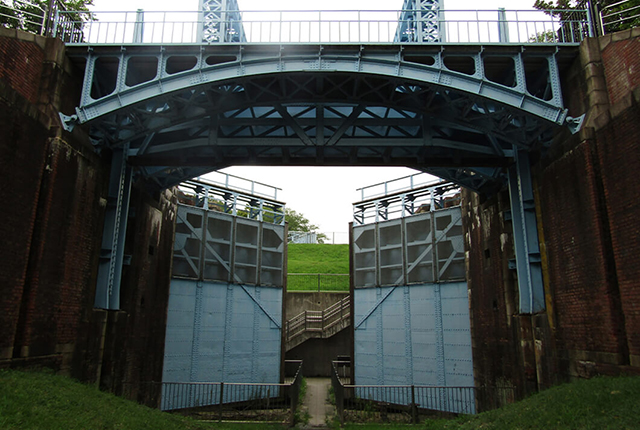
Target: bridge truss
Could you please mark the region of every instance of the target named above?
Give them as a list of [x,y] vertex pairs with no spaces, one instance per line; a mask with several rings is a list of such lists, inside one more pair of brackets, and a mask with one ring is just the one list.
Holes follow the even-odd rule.
[[67,54],[85,71],[81,101],[74,116],[60,115],[66,128],[86,123],[97,148],[112,150],[114,157],[110,195],[113,204],[106,219],[96,306],[118,309],[119,272],[122,266],[129,189],[134,175],[156,190],[172,187],[185,180],[232,165],[328,165],[407,166],[446,179],[478,192],[490,194],[507,183],[511,193],[521,312],[532,313],[545,309],[528,154],[546,147],[559,127],[578,130],[581,120],[570,117],[563,103],[559,77],[577,55],[575,36],[583,35],[587,22],[556,27],[560,38],[527,46],[510,43],[504,10],[499,15],[499,43],[446,43],[439,0],[406,0],[392,41],[388,43],[247,43],[236,0],[202,0],[200,27],[201,42],[193,44],[109,44],[71,43]]

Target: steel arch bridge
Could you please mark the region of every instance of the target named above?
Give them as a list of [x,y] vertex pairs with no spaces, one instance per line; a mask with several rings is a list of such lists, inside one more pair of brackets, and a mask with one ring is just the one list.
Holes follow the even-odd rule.
[[[511,196],[522,312],[530,313],[545,309],[528,154],[549,144],[555,131],[565,126],[576,132],[582,121],[569,116],[562,99],[561,73],[576,57],[578,43],[591,29],[587,11],[551,14],[531,29],[531,19],[513,18],[504,9],[477,23],[477,34],[457,31],[437,0],[405,0],[403,10],[384,21],[345,18],[318,19],[317,33],[310,20],[280,17],[274,21],[253,20],[231,0],[202,0],[194,40],[185,44],[184,21],[176,40],[176,21],[145,21],[140,11],[130,23],[126,17],[119,34],[99,29],[105,20],[83,22],[61,17],[55,28],[66,43],[69,57],[85,70],[81,101],[73,116],[60,115],[67,128],[86,123],[96,147],[113,151],[110,197],[113,203],[107,214],[96,307],[119,308],[118,294],[130,188],[134,175],[153,189],[163,189],[208,172],[232,165],[403,165],[445,178],[478,192],[490,193],[508,183]],[[277,29],[277,37],[262,30],[264,22]],[[310,30],[298,32],[303,35],[294,41],[293,28]],[[388,28],[386,40],[381,34]]]

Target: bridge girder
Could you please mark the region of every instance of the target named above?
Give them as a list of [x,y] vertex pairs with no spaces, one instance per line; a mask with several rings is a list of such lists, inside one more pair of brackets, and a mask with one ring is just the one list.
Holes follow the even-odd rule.
[[[575,54],[575,50],[540,47],[526,50],[512,46],[417,46],[387,45],[364,46],[233,46],[195,47],[100,47],[84,53],[70,48],[70,55],[86,69],[81,103],[77,110],[79,121],[91,124],[91,134],[97,144],[117,149],[129,144],[129,162],[159,187],[167,187],[200,173],[234,164],[295,165],[405,165],[424,170],[439,168],[440,173],[480,192],[478,177],[484,186],[498,177],[482,169],[501,168],[510,162],[514,148],[530,151],[550,141],[552,130],[567,120],[560,89],[560,70]],[[473,171],[469,181],[463,181]]]

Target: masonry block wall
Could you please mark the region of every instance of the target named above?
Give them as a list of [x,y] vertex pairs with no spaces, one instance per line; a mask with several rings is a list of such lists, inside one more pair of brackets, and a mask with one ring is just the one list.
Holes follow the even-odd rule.
[[476,381],[478,385],[488,383],[520,385],[523,393],[572,379],[600,374],[640,373],[640,244],[639,238],[640,188],[637,179],[640,153],[640,28],[583,42],[579,57],[563,79],[564,99],[571,115],[586,113],[585,123],[579,135],[571,135],[566,131],[560,132],[549,149],[541,156],[533,158],[533,176],[538,212],[538,224],[545,281],[546,311],[537,315],[517,315],[516,274],[506,266],[507,259],[512,257],[512,228],[504,213],[509,210],[508,195],[504,193],[485,201],[469,193],[465,194],[465,231],[467,235],[470,299]]
[[109,312],[93,308],[98,257],[100,250],[110,156],[98,157],[82,128],[78,127],[70,134],[60,128],[58,112],[72,113],[78,99],[83,76],[65,58],[64,46],[60,41],[0,28],[0,170],[2,175],[0,229],[4,244],[0,248],[0,367],[20,368],[46,366],[134,399],[153,404],[157,395],[146,382],[160,380],[174,228],[175,206],[171,192],[153,197],[142,191],[134,192],[127,242],[132,264],[125,269],[121,311]]

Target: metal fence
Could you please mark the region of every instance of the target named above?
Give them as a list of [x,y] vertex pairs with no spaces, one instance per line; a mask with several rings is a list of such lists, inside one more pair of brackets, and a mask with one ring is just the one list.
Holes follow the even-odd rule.
[[460,414],[473,414],[497,408],[516,401],[515,387],[459,387],[404,385],[355,385],[345,384],[341,373],[347,373],[339,368],[340,362],[333,362],[332,385],[338,418],[343,425],[345,421],[359,423],[374,422],[418,423],[425,418],[443,418],[454,417]]
[[215,420],[241,420],[287,422],[293,423],[299,400],[300,389],[302,381],[302,360],[287,361],[287,364],[297,366],[293,377],[288,378],[288,383],[240,383],[218,382],[163,382],[160,409],[164,411],[177,411],[185,415],[193,416],[200,419]]
[[297,273],[287,273],[287,290],[314,291],[349,291],[349,274],[319,274]]
[[602,7],[600,10],[600,27],[604,34],[610,33],[624,29],[636,27],[640,25],[640,3],[633,0],[622,0]]
[[[306,43],[349,43],[397,43],[408,40],[417,44],[426,43],[413,35],[402,32],[415,31],[415,22],[402,17],[412,16],[411,11],[398,10],[376,11],[350,10],[328,11],[237,11],[219,11],[221,19],[215,26],[221,34],[217,35],[216,43],[236,44],[241,43],[297,44]],[[500,43],[528,44],[532,43],[577,44],[585,37],[591,34],[592,27],[587,10],[573,9],[569,11],[561,10],[538,11],[534,10],[494,11],[464,10],[441,10],[437,19],[439,28],[438,43]],[[202,20],[202,14],[196,11],[178,12],[94,12],[90,14],[74,11],[60,11],[56,17],[55,33],[69,44],[130,44],[134,43],[171,44],[192,44],[203,43],[203,27],[212,24]],[[78,28],[83,37],[78,38]]]

